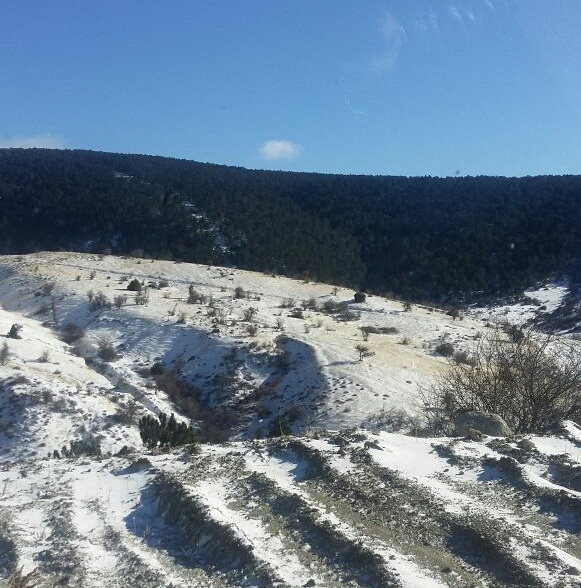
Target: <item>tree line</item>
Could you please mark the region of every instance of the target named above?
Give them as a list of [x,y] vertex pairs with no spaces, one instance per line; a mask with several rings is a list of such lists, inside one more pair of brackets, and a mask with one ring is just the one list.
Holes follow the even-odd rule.
[[0,253],[66,249],[127,254],[136,252],[152,257],[225,265],[347,285],[376,293],[390,293],[406,299],[439,301],[511,294],[555,273],[562,272],[581,255],[581,176],[414,178],[391,176],[352,176],[260,171],[158,157],[78,151],[4,149],[0,151]]

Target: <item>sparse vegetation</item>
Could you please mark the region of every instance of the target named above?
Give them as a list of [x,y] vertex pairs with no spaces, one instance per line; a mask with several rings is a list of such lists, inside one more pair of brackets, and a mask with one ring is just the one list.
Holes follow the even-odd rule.
[[13,572],[8,579],[7,588],[36,588],[39,584],[39,580],[40,580],[38,571],[35,569],[27,574],[25,574],[22,567]]
[[68,322],[62,327],[61,332],[61,338],[65,343],[71,344],[85,336],[85,330],[77,324],[72,322]]
[[142,292],[141,291],[144,286],[144,285],[139,279],[135,278],[128,283],[127,288],[128,291],[138,292]]
[[452,343],[444,341],[440,341],[435,347],[435,353],[442,356],[447,357],[451,357],[454,353],[455,349]]
[[359,344],[355,346],[355,350],[358,352],[359,356],[359,361],[363,361],[364,358],[367,358],[372,356],[375,355],[375,352],[371,350],[368,346]]
[[106,338],[101,338],[98,342],[98,352],[99,356],[102,360],[106,362],[110,362],[114,361],[118,359],[118,355],[114,346],[110,339]]
[[91,297],[89,307],[91,311],[104,310],[102,309],[110,310],[112,306],[110,299],[102,292],[98,292]]
[[7,335],[9,338],[16,339],[22,339],[21,334],[20,334],[23,328],[23,325],[18,323],[13,323]]
[[513,431],[520,433],[545,431],[563,419],[571,419],[581,423],[581,355],[575,346],[561,343],[553,347],[554,337],[522,330],[522,337],[507,337],[501,329],[495,329],[482,337],[477,343],[472,353],[470,362],[452,362],[446,372],[439,377],[433,385],[424,391],[424,400],[427,407],[442,420],[443,429],[447,430],[457,414],[464,411],[483,411],[500,415]]
[[189,284],[188,291],[187,304],[205,304],[207,301],[207,296],[197,290],[193,284]]
[[149,293],[147,288],[143,288],[140,292],[136,293],[134,298],[135,302],[136,305],[147,306],[149,303]]
[[246,331],[250,337],[255,337],[258,331],[258,327],[255,323],[251,323],[247,325],[246,326]]
[[114,299],[114,303],[117,309],[119,309],[125,305],[126,305],[128,299],[127,295],[115,295]]
[[7,364],[10,357],[10,351],[8,345],[6,341],[4,341],[1,348],[0,349],[0,365],[4,366],[5,365]]
[[158,448],[163,449],[167,449],[188,444],[192,444],[196,442],[196,436],[193,428],[182,422],[178,422],[172,413],[168,420],[166,413],[161,413],[158,418],[146,416],[139,420],[139,429],[141,438],[145,446],[150,450]]
[[297,301],[293,298],[284,298],[280,304],[280,308],[289,308],[289,309],[294,307]]
[[258,311],[258,309],[254,307],[250,307],[243,310],[243,320],[249,322],[247,321],[252,321],[256,315]]

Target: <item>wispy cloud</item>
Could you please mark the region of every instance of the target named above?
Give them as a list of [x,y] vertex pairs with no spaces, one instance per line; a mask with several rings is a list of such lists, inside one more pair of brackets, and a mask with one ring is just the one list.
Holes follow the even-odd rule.
[[2,140],[0,138],[0,148],[37,148],[58,149],[62,149],[66,146],[63,141],[50,135],[38,135],[34,136],[28,136],[14,137]]
[[473,23],[476,19],[474,11],[469,7],[463,7],[456,5],[452,4],[448,6],[448,11],[451,17],[455,20],[467,31],[467,25]]
[[298,157],[302,152],[302,148],[296,143],[286,140],[271,140],[265,142],[261,147],[260,152],[263,158],[269,160],[273,160],[292,159]]
[[492,0],[483,0],[486,5],[492,12],[496,12],[496,8],[493,3]]
[[440,31],[439,19],[438,15],[434,9],[430,7],[429,11],[420,14],[412,23],[413,28],[416,33],[423,34],[431,33],[435,35],[439,35]]
[[372,60],[372,67],[375,72],[382,74],[393,70],[399,58],[406,35],[406,31],[403,25],[397,20],[393,14],[386,12],[380,22],[379,30],[385,41],[386,47],[383,53]]

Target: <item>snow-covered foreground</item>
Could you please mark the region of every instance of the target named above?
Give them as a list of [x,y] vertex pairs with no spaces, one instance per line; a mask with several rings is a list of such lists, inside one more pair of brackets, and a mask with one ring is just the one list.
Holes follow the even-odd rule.
[[[0,366],[0,579],[33,573],[29,586],[242,586],[412,586],[581,586],[581,430],[570,422],[556,436],[501,440],[431,439],[360,429],[381,408],[418,411],[418,387],[446,365],[433,351],[438,342],[451,342],[457,350],[467,349],[487,327],[481,318],[454,319],[435,309],[416,307],[406,313],[400,303],[376,297],[355,305],[352,291],[237,270],[164,262],[62,253],[0,258],[0,333],[6,334],[14,323],[22,325],[19,339],[6,338],[5,364]],[[194,410],[201,435],[218,442],[152,455],[141,443],[137,422],[142,415],[175,412],[178,420],[187,420]],[[177,407],[150,371],[155,364],[191,383],[189,403],[179,394]],[[342,302],[361,315],[346,321],[315,309],[313,302]],[[150,284],[147,305],[137,305],[126,286],[133,277]],[[104,347],[114,348],[118,359],[106,363],[99,357]],[[375,354],[360,361],[356,345],[364,345]],[[101,292],[113,305],[94,308]],[[264,438],[283,429],[294,433],[288,437]],[[190,284],[200,300],[188,305]],[[364,342],[361,327],[373,327]],[[238,286],[247,296],[235,297]]]

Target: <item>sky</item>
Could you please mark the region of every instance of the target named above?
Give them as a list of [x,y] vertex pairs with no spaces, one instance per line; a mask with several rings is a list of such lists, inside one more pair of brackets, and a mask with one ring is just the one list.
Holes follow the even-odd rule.
[[42,147],[153,154],[251,168],[333,173],[419,176],[581,174],[581,0],[0,0],[0,147]]

